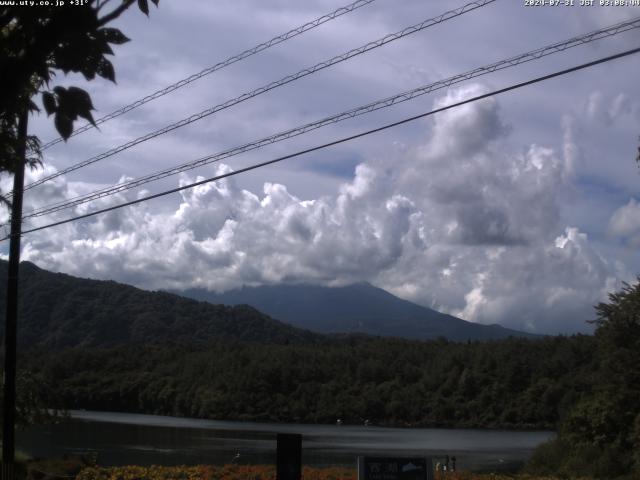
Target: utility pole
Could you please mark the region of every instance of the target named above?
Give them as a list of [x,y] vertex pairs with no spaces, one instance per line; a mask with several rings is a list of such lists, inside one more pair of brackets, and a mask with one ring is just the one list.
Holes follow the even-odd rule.
[[26,161],[26,146],[28,115],[26,107],[19,119],[18,126],[18,149],[17,153],[18,163],[15,170],[11,211],[11,225],[6,305],[5,345],[4,358],[4,383],[2,459],[2,470],[1,480],[15,480],[15,474],[14,466],[15,460],[15,418],[16,374],[16,354],[17,332],[18,288],[23,194],[25,165]]

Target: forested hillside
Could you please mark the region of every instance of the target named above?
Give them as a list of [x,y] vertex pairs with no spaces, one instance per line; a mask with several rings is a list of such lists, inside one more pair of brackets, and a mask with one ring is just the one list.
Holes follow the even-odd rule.
[[217,343],[206,348],[188,348],[181,346],[120,347],[115,349],[70,349],[59,353],[34,352],[24,358],[23,366],[50,380],[64,407],[163,414],[217,419],[331,423],[340,418],[349,423],[361,423],[367,419],[376,424],[485,427],[553,428],[564,411],[591,388],[593,337],[577,336],[535,340],[513,339],[488,343],[452,343],[445,341],[416,342],[399,340],[348,337],[322,345],[263,345],[240,343]]
[[[217,297],[209,292],[196,295],[191,291],[192,299],[165,292],[151,292],[111,281],[99,281],[46,271],[29,262],[22,262],[21,269],[19,344],[57,349],[76,346],[107,347],[128,344],[159,343],[170,341],[188,344],[206,344],[212,340],[221,338],[271,343],[305,343],[323,341],[323,337],[304,330],[309,329],[324,333],[333,332],[360,332],[375,335],[425,339],[444,337],[450,340],[488,340],[529,335],[495,325],[475,324],[413,304],[367,284],[359,284],[341,288],[301,286],[266,287],[262,289],[244,289]],[[0,322],[4,317],[5,289],[0,289]],[[6,277],[7,263],[0,260],[0,279]]]
[[[21,262],[18,341],[20,347],[39,347],[54,349],[78,346],[87,347],[106,347],[128,344],[148,344],[169,342],[193,345],[207,344],[216,339],[238,340],[267,343],[303,343],[323,341],[321,336],[295,328],[275,320],[248,306],[211,305],[164,292],[151,292],[111,281],[101,281],[78,278],[60,273],[54,273],[41,269],[29,262]],[[0,332],[4,327],[6,290],[0,287]],[[0,261],[0,280],[7,277],[7,262]]]

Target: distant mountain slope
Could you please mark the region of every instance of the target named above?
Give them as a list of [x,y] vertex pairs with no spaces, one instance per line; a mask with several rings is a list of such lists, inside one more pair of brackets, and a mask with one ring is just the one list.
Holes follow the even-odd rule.
[[432,310],[401,299],[366,282],[343,287],[335,288],[305,285],[289,285],[245,287],[220,294],[203,290],[188,290],[176,293],[198,300],[231,305],[248,304],[273,317],[298,327],[324,333],[335,332],[360,332],[374,335],[402,337],[412,339],[431,339],[442,337],[455,341],[503,339],[510,336],[525,337],[533,335],[495,325],[480,325]]
[[[108,347],[118,345],[174,342],[184,344],[205,344],[213,340],[247,341],[265,343],[312,343],[323,341],[320,335],[298,329],[272,319],[251,307],[214,305],[163,292],[151,292],[115,282],[84,279],[44,270],[29,262],[22,262],[20,272],[20,286],[18,340],[22,346],[56,349],[79,346],[86,347]],[[0,261],[0,331],[3,334],[5,319],[7,262]]]

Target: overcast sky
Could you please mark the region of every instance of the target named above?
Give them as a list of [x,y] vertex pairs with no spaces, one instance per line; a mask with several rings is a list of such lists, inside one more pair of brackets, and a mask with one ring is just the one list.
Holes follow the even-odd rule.
[[[546,333],[589,331],[594,305],[640,272],[640,175],[635,159],[640,131],[640,94],[637,87],[640,59],[637,55],[475,103],[370,136],[147,203],[24,236],[21,257],[47,269],[84,277],[111,279],[151,289],[207,288],[214,290],[283,282],[340,285],[366,280],[401,297],[471,321]],[[640,7],[580,7],[527,7],[522,0],[498,1],[272,91],[27,192],[24,211],[210,154],[639,15]],[[349,0],[217,0],[163,0],[148,18],[132,8],[116,24],[133,41],[115,49],[116,85],[99,79],[89,84],[77,76],[57,77],[58,84],[83,86],[92,94],[97,117],[346,4]],[[29,182],[268,83],[466,3],[449,0],[379,0],[205,78],[45,152],[45,168],[26,175]],[[402,104],[145,186],[146,192],[155,192],[330,141],[479,94],[640,45],[640,31],[632,31],[434,92]],[[135,190],[26,224],[27,228],[145,195]],[[30,131],[46,141],[55,137],[51,119],[42,114],[31,119]],[[10,190],[10,179],[3,178],[2,191]]]

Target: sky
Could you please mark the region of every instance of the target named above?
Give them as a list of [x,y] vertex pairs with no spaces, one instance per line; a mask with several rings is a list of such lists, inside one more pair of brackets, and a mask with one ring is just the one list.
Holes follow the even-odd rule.
[[[21,257],[47,269],[84,277],[115,280],[148,289],[204,288],[220,291],[247,285],[299,283],[334,286],[366,281],[410,301],[471,321],[540,333],[591,332],[594,306],[640,273],[640,173],[636,161],[640,130],[639,54],[477,102],[264,168],[87,219],[23,236]],[[640,15],[640,7],[574,6],[526,6],[524,0],[497,1],[271,91],[26,192],[25,211],[211,154]],[[58,75],[55,84],[80,86],[92,94],[96,118],[346,4],[349,0],[217,0],[166,0],[147,17],[134,8],[114,22],[132,41],[114,49],[117,85],[99,78],[91,83],[76,75]],[[352,49],[466,4],[451,0],[379,0],[206,77],[45,152],[43,168],[27,173],[28,183],[186,117]],[[640,46],[639,29],[461,83],[391,107],[69,210],[26,222],[25,229],[113,205],[332,141],[538,76]],[[56,137],[52,120],[42,113],[31,117],[29,131],[46,141]],[[0,188],[10,190],[11,178],[2,177]]]

